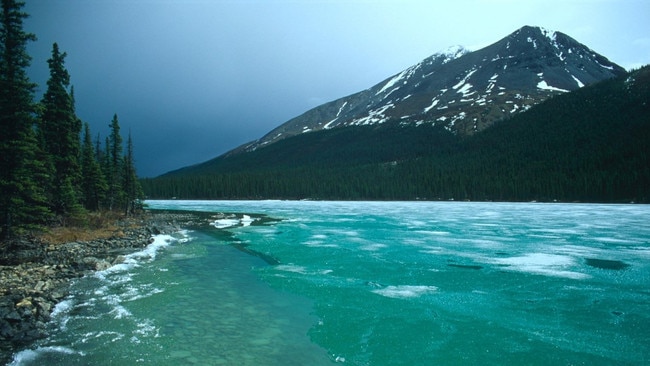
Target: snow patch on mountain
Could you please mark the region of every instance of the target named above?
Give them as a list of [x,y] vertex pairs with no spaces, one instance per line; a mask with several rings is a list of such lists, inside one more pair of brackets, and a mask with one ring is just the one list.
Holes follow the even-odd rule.
[[539,89],[545,90],[549,90],[563,92],[569,92],[569,91],[564,89],[558,88],[551,86],[544,80],[541,80],[543,81],[538,82],[537,87]]
[[426,113],[427,113],[436,106],[439,102],[440,101],[436,98],[434,98],[432,102],[432,104],[427,107],[425,107],[423,112]]
[[579,88],[581,88],[585,86],[585,84],[581,82],[578,78],[573,75],[570,76],[576,81],[576,82]]
[[397,75],[387,82],[375,95],[378,95],[382,93],[389,88],[393,86],[397,83],[404,78],[408,71],[408,70],[409,69],[405,70],[401,73]]
[[394,104],[390,103],[379,108],[369,111],[367,116],[361,118],[355,119],[349,125],[359,125],[357,126],[365,125],[380,124],[385,122],[389,119],[385,115],[386,110],[391,109],[389,108],[394,108]]
[[[421,64],[417,64],[403,71],[388,81],[375,95],[381,94],[398,83],[403,80],[403,84],[407,83],[409,78],[420,68]],[[397,87],[389,92],[386,96],[394,91],[400,87]]]
[[342,111],[348,103],[346,100],[341,107],[339,109],[336,115],[336,117],[340,117],[338,116],[340,115]]
[[550,30],[546,28],[542,27],[538,27],[543,35],[549,39],[551,43],[555,44],[557,48],[557,44],[556,39],[557,39],[557,35],[556,31]]
[[[537,76],[542,80],[536,84],[538,89],[556,91],[564,92],[568,92],[568,90],[563,89],[555,87],[552,86],[547,83],[543,78],[544,73],[542,72],[543,73],[538,73]],[[572,74],[571,76],[576,80],[577,80]]]
[[334,123],[335,122],[339,119],[339,117],[344,109],[348,104],[348,101],[345,101],[338,110],[337,114],[336,114],[335,118],[326,123],[323,127],[323,129],[330,129]]
[[[598,60],[595,60],[596,63],[603,68],[610,70],[614,70],[614,67],[611,65],[604,65],[598,62]],[[593,55],[594,57],[597,55]]]
[[477,71],[477,68],[473,68],[475,69],[470,70],[466,76],[459,82],[451,88],[457,91],[456,92],[463,95],[463,98],[466,98],[476,93],[474,92],[470,92],[470,91],[473,86],[472,84],[468,82],[468,81],[473,74]]
[[452,86],[452,89],[458,89],[465,83],[466,83],[469,78],[477,71],[475,67],[474,69],[470,70],[466,76],[459,82],[456,85]]
[[445,57],[441,64],[445,64],[462,56],[470,52],[465,46],[456,45],[448,48],[434,55],[434,57]]

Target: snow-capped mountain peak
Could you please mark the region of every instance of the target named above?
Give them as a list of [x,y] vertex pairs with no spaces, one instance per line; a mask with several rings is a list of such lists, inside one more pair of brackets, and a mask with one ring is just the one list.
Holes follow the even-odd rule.
[[480,50],[471,51],[461,46],[453,46],[441,51],[361,92],[319,106],[283,124],[260,139],[236,150],[253,150],[287,137],[302,133],[345,126],[364,125],[380,125],[386,123],[417,126],[426,124],[442,126],[455,134],[471,134],[486,128],[497,121],[526,110],[555,94],[567,92],[624,73],[624,69],[563,33],[539,27],[524,26],[501,40]]
[[443,64],[458,58],[470,52],[470,50],[460,45],[455,45],[447,48],[433,55],[432,57],[437,58],[444,57],[442,62]]

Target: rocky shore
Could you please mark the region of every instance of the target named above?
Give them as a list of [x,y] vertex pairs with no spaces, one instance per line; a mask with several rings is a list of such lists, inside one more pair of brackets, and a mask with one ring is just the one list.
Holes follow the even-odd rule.
[[153,241],[152,236],[160,234],[170,234],[184,228],[194,226],[199,219],[195,215],[183,213],[147,212],[140,217],[118,222],[119,231],[111,238],[86,241],[75,241],[62,244],[50,244],[36,238],[22,238],[7,242],[0,243],[0,363],[7,364],[16,350],[24,348],[35,341],[47,336],[47,324],[55,305],[66,298],[71,280],[93,272],[103,270],[124,260],[125,255],[140,250]]

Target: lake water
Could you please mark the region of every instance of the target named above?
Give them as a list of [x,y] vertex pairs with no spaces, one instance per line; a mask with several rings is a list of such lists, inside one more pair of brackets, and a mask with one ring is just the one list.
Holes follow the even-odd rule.
[[[203,201],[149,201],[150,208],[237,213],[217,220],[208,229],[158,237],[148,249],[130,256],[124,264],[75,281],[70,297],[55,309],[52,336],[31,349],[15,354],[13,365],[329,365],[448,365],[469,364],[496,365],[650,365],[650,205],[430,202]],[[262,225],[259,214],[278,219]]]

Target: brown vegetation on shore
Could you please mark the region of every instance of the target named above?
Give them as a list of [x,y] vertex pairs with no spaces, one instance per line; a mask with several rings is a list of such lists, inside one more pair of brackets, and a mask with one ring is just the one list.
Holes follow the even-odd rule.
[[113,237],[124,237],[124,228],[135,229],[141,225],[142,217],[138,217],[130,218],[125,220],[122,215],[109,211],[99,211],[97,212],[87,212],[85,225],[62,226],[52,227],[43,232],[38,234],[37,238],[49,244],[61,244],[76,241],[89,241],[103,239],[107,239]]

